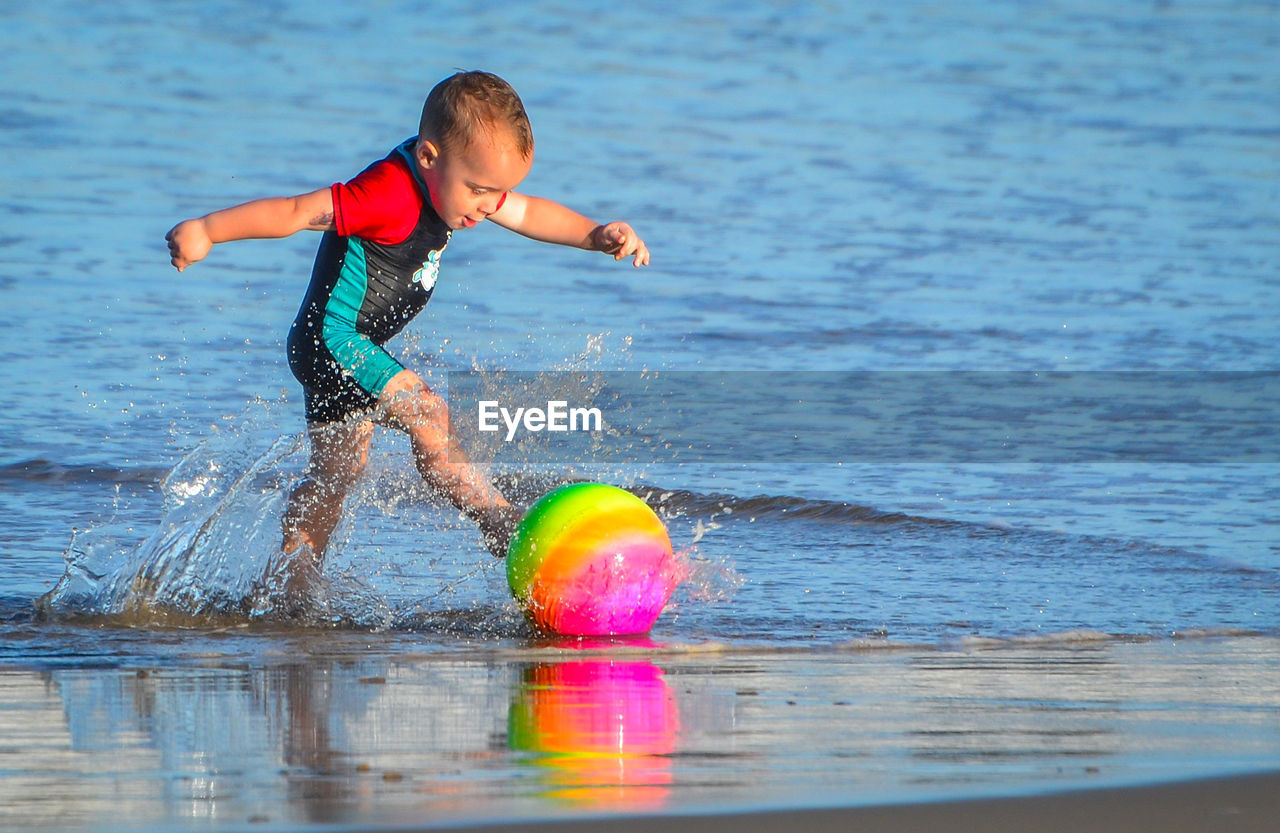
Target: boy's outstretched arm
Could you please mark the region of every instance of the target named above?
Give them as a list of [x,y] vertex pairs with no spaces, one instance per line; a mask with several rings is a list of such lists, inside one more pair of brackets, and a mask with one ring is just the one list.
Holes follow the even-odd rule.
[[333,227],[333,206],[331,189],[325,188],[298,196],[265,198],[213,212],[203,217],[182,221],[166,234],[172,264],[180,271],[205,257],[213,244],[242,239],[284,237],[305,229],[324,231]]
[[635,267],[648,265],[650,261],[649,250],[638,234],[625,221],[599,224],[556,202],[542,198],[510,192],[500,208],[489,216],[490,220],[504,227],[536,240],[603,252],[613,255],[616,261],[631,256]]

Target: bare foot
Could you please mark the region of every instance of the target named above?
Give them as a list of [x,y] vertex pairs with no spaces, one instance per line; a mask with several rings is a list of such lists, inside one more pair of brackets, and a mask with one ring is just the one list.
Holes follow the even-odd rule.
[[303,545],[293,552],[284,556],[283,583],[280,587],[281,600],[289,607],[308,607],[316,597],[322,581],[321,576],[322,561],[314,555],[310,547]]
[[266,573],[254,588],[244,604],[247,614],[254,618],[302,620],[322,615],[327,606],[321,572],[322,560],[316,557],[310,548],[304,545],[289,553],[281,552],[270,562]]

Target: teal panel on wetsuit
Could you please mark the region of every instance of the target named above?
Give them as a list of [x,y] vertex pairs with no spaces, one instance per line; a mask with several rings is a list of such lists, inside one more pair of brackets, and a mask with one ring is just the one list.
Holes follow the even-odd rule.
[[323,337],[326,346],[342,368],[349,373],[360,387],[375,397],[379,396],[387,383],[403,368],[384,350],[356,330],[356,322],[367,291],[367,267],[364,249],[359,239],[352,237],[347,240],[348,245],[340,276],[325,306]]
[[398,146],[392,151],[397,154],[405,161],[406,166],[419,190],[425,199],[427,204],[432,206],[434,212],[434,208],[431,198],[430,191],[422,177],[415,159],[415,150],[418,139],[415,135]]

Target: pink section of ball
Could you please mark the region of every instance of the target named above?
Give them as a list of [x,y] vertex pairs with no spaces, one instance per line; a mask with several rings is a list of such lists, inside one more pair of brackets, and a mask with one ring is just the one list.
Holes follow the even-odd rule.
[[681,579],[681,572],[669,548],[662,542],[647,536],[610,540],[607,550],[590,559],[575,576],[557,583],[551,590],[543,616],[555,632],[582,635],[634,634],[649,631]]

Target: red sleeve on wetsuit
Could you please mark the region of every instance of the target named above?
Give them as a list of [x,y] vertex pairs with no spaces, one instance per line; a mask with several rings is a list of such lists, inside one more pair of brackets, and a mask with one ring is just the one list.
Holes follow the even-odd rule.
[[501,196],[494,210],[495,214],[497,210],[501,209],[507,198],[509,192],[504,192]]
[[332,186],[335,228],[340,235],[357,237],[384,244],[400,243],[407,238],[417,225],[423,200],[417,185],[403,161],[396,159],[387,159],[374,164],[345,184],[337,183]]

